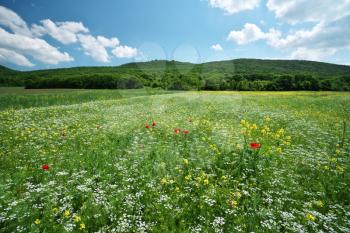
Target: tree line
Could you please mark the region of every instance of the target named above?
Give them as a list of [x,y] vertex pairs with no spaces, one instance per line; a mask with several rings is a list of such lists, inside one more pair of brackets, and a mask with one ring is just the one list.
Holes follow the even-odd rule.
[[263,74],[226,74],[224,75],[215,73],[202,75],[198,73],[181,74],[173,71],[162,74],[152,74],[138,73],[125,75],[105,74],[82,75],[66,77],[31,77],[25,81],[25,88],[66,88],[89,89],[135,89],[145,87],[159,88],[169,90],[226,90],[249,91],[288,91],[305,90],[316,91],[320,90],[329,91],[350,91],[350,76],[344,76],[328,78],[318,78],[308,74],[285,75]]

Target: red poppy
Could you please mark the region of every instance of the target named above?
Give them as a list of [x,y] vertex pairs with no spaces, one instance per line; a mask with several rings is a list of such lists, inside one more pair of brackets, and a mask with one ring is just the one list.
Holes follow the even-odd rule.
[[49,165],[48,164],[44,164],[43,166],[42,164],[42,169],[45,170],[49,170]]
[[155,127],[156,125],[156,121],[155,123],[153,120],[152,127]]
[[174,129],[174,133],[177,134],[179,134],[181,131],[181,129]]
[[149,124],[146,124],[145,127],[147,129],[151,128],[150,127]]
[[183,133],[187,135],[188,133],[189,135],[189,130],[184,130]]
[[260,148],[261,146],[261,144],[260,143],[252,142],[254,143],[250,143],[250,147],[255,150]]

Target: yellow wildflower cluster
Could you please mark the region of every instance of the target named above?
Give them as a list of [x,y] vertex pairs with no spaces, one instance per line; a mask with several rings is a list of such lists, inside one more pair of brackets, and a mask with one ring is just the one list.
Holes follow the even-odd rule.
[[306,216],[306,219],[309,221],[315,221],[316,220],[315,216],[311,215],[313,214],[308,213]]

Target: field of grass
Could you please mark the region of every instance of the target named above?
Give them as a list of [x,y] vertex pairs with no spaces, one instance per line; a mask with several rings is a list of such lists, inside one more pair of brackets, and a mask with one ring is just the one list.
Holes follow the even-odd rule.
[[91,101],[104,100],[108,100],[126,98],[141,96],[155,95],[160,94],[175,93],[175,92],[153,89],[112,90],[100,90],[68,89],[25,89],[22,87],[0,87],[0,110],[11,108],[17,109],[35,107],[45,107],[55,105],[60,105],[77,104]]
[[88,102],[88,98],[81,97],[85,91],[59,93],[67,102],[58,101],[57,93],[40,93],[40,101],[29,95],[3,93],[0,97],[1,104],[0,123],[0,232],[216,232],[350,232],[350,93],[307,92],[264,93],[254,92],[189,92],[158,95],[141,94],[127,98],[103,98],[105,91],[87,91],[102,98]]

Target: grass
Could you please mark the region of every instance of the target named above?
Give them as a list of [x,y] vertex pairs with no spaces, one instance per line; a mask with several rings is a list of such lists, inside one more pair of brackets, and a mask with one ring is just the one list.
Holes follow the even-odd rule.
[[98,90],[66,89],[25,89],[22,87],[0,87],[0,110],[11,108],[17,109],[35,107],[45,107],[55,105],[67,105],[83,103],[91,101],[127,98],[138,96],[157,95],[157,94],[176,93],[174,92],[153,89],[144,89],[122,90]]
[[[350,93],[304,92],[268,93],[248,92],[190,92],[161,95],[147,95],[107,100],[97,100],[78,104],[80,92],[65,92],[71,94],[75,104],[52,104],[49,97],[41,105],[49,107],[33,107],[25,109],[13,102],[11,108],[4,107],[0,114],[0,221],[0,232],[349,232],[350,228],[350,146],[348,126],[350,122]],[[28,99],[28,107],[32,99],[32,94],[20,97]],[[90,91],[97,96],[99,91]],[[36,101],[30,106],[39,106]],[[1,98],[7,98],[5,93]]]

